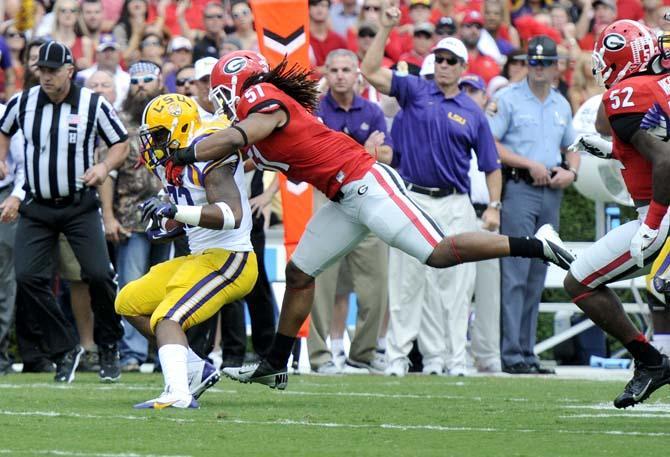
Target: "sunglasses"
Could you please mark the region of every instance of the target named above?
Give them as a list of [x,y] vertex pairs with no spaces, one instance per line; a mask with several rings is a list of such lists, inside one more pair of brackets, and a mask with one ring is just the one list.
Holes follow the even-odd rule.
[[527,64],[531,67],[543,67],[545,68],[553,66],[556,62],[552,60],[538,59],[529,59]]
[[208,15],[205,15],[205,18],[208,19],[223,19],[224,17],[224,15],[222,14],[212,14]]
[[60,13],[70,13],[75,14],[79,12],[79,9],[77,8],[61,8],[59,9]]
[[180,86],[178,87],[184,86],[184,85],[193,83],[194,79],[195,78],[177,78],[176,81],[176,86]]
[[358,37],[363,38],[373,38],[377,35],[373,31],[365,30],[358,32]]
[[373,11],[377,12],[381,11],[381,7],[379,6],[373,6],[367,5],[362,7],[362,9],[365,11]]
[[7,38],[16,38],[18,37],[23,38],[23,36],[21,33],[17,32],[8,32],[6,35]]
[[161,44],[159,41],[155,40],[146,40],[141,43],[143,47],[150,46],[161,46]]
[[157,80],[157,76],[153,75],[145,75],[147,76],[139,77],[132,77],[129,82],[133,85],[137,85],[141,82],[146,84],[151,82]]
[[435,63],[437,64],[441,64],[444,62],[451,66],[457,65],[460,61],[460,59],[454,56],[448,57],[435,55]]

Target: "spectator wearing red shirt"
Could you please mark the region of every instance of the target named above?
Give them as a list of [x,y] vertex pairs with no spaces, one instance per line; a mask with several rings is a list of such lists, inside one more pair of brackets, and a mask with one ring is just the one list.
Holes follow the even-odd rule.
[[465,15],[461,24],[460,33],[461,40],[465,45],[468,51],[468,71],[482,77],[487,84],[495,76],[499,75],[501,70],[499,66],[494,59],[481,53],[477,47],[481,34],[484,23],[481,13],[474,11],[469,11]]
[[314,66],[319,70],[324,66],[327,55],[333,50],[346,48],[346,42],[336,33],[329,28],[328,22],[330,7],[330,0],[309,0],[310,39],[310,44],[314,58]]
[[[579,18],[576,24],[576,38],[578,38],[580,49],[591,52],[594,48],[596,38],[604,28],[616,20],[617,16],[617,9],[616,0],[596,0],[591,3],[586,2]],[[593,19],[593,26],[589,29],[592,17]]]
[[419,68],[421,68],[425,57],[430,53],[434,42],[434,27],[430,22],[425,22],[414,26],[413,39],[413,49],[401,55],[399,60],[415,65]]
[[[378,25],[373,22],[363,22],[358,28],[358,37],[356,54],[359,60],[362,61],[373,39],[378,32]],[[382,67],[386,68],[390,68],[394,63],[391,59],[384,57],[382,59]]]

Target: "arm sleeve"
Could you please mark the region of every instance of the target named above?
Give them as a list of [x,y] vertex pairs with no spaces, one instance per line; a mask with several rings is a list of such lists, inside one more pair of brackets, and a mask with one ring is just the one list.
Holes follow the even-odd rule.
[[486,117],[483,112],[480,112],[478,134],[476,137],[476,141],[473,147],[477,157],[478,169],[483,172],[488,173],[501,168],[501,162],[496,148],[495,141]]
[[495,101],[497,110],[493,116],[488,117],[488,123],[491,131],[496,140],[502,141],[507,131],[508,131],[511,119],[511,110],[506,98],[501,96]]
[[371,120],[370,132],[379,131],[384,133],[385,137],[384,141],[384,145],[389,146],[393,149],[393,141],[388,131],[385,118],[383,113],[381,109],[377,105],[373,105],[374,109],[374,115]]
[[97,123],[97,133],[110,148],[113,145],[127,140],[128,136],[127,131],[111,104],[102,97],[99,97],[100,109],[98,110]]
[[395,71],[393,71],[391,86],[391,89],[388,95],[395,97],[398,101],[399,105],[404,108],[411,103],[415,95],[421,86],[421,83],[425,81],[414,75],[400,75]]
[[0,131],[10,137],[14,135],[19,128],[18,121],[19,101],[22,93],[18,93],[9,100],[4,113],[0,120]]
[[610,117],[610,123],[613,131],[617,136],[618,138],[627,143],[630,143],[633,134],[638,131],[644,115],[643,113],[632,113],[630,114],[621,114]]

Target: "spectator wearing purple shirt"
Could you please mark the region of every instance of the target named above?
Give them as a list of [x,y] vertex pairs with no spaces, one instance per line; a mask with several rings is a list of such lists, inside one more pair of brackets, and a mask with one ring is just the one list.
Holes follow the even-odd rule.
[[[309,336],[307,341],[310,361],[313,371],[324,374],[337,374],[343,368],[345,372],[383,373],[385,368],[383,357],[377,355],[376,348],[381,324],[388,302],[388,246],[374,235],[368,234],[355,249],[332,265],[316,278],[314,306],[312,310]],[[326,58],[325,73],[329,88],[328,92],[321,101],[317,113],[325,124],[333,130],[345,132],[361,144],[380,161],[389,163],[392,156],[392,145],[386,131],[384,116],[379,106],[356,95],[358,75],[358,57],[349,50],[339,49],[330,52]],[[351,343],[350,350],[343,367],[334,364],[333,349],[339,357],[343,348],[334,346],[329,349],[326,343],[334,316],[346,316],[346,312],[333,312],[337,293],[348,298],[350,291],[337,286],[341,266],[347,266],[353,280],[353,287],[358,299],[358,313],[355,335]],[[315,191],[315,210],[329,200],[324,195]],[[341,339],[341,334],[331,340]],[[346,299],[337,301],[346,303]],[[340,307],[346,309],[346,304]]]
[[[463,43],[454,37],[443,38],[432,50],[435,56],[435,73],[432,81],[391,71],[380,66],[384,45],[392,28],[399,22],[399,14],[394,7],[382,13],[381,30],[375,37],[361,65],[362,74],[380,92],[396,97],[402,109],[402,117],[393,125],[394,155],[393,161],[406,183],[409,196],[423,207],[451,234],[478,230],[476,216],[468,194],[470,187],[468,172],[472,150],[476,154],[480,171],[484,171],[491,204],[481,215],[486,227],[498,228],[501,186],[500,164],[494,140],[484,114],[468,96],[459,90],[458,81],[467,66],[468,53]],[[475,279],[474,265],[463,264],[444,270],[431,269],[395,249],[390,249],[389,294],[390,318],[387,339],[387,375],[403,376],[408,370],[408,354],[416,337],[423,356],[423,371],[427,374],[442,374],[445,370],[451,375],[466,375],[465,357],[468,307]]]
[[15,90],[15,74],[12,63],[11,51],[4,38],[0,36],[0,68],[4,74],[4,78],[2,82],[2,87],[0,87],[0,101],[7,101],[13,94]]

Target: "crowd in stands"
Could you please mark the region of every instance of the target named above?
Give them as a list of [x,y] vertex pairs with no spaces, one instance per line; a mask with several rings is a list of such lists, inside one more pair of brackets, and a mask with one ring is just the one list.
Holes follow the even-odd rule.
[[[662,18],[670,9],[669,0],[401,0],[402,19],[388,34],[378,64],[395,72],[392,86],[385,91],[359,70],[376,36],[384,31],[384,0],[309,0],[310,61],[317,77],[322,78],[324,96],[317,113],[329,127],[352,136],[381,162],[400,169],[411,195],[437,213],[443,202],[452,209],[439,220],[450,233],[477,228],[505,231],[505,207],[523,206],[535,198],[531,194],[512,204],[508,192],[524,182],[555,191],[551,221],[556,224],[561,191],[577,179],[579,162],[565,151],[574,138],[570,117],[590,98],[602,93],[591,74],[591,53],[600,30],[620,17],[639,21],[660,32],[670,30],[670,23]],[[205,121],[215,117],[208,95],[210,70],[220,56],[235,50],[259,50],[252,9],[246,1],[182,0],[2,0],[0,8],[0,102],[7,103],[14,94],[38,84],[36,61],[40,46],[55,39],[71,49],[78,83],[102,94],[115,107],[129,132],[130,154],[122,168],[100,190],[104,226],[120,286],[140,277],[150,266],[173,255],[185,255],[188,248],[177,242],[173,248],[149,243],[136,206],[160,190],[158,181],[136,164],[140,148],[137,131],[145,105],[159,93],[176,93],[193,96]],[[417,339],[425,373],[463,375],[473,368],[465,361],[469,325],[475,369],[483,372],[544,373],[532,352],[543,273],[529,280],[528,265],[500,267],[498,261],[437,275],[421,265],[408,274],[407,263],[371,236],[317,281],[316,301],[308,345],[312,370],[326,374],[361,371],[401,376],[420,365],[410,348]],[[426,125],[434,126],[450,139],[471,120],[452,116],[430,120],[412,104],[415,98],[431,99],[418,84],[397,82],[404,76],[431,82],[436,66],[447,63],[459,73],[454,95],[438,94],[454,104],[472,103],[473,119],[488,117],[475,139],[453,145],[462,152],[458,160],[438,162],[436,167],[455,167],[444,182],[427,181],[411,172],[412,146],[407,144],[408,132]],[[80,275],[77,261],[64,239],[60,243],[61,266],[54,273],[53,287],[64,307],[71,309],[85,354],[81,368],[98,371],[88,288]],[[195,350],[225,366],[242,364],[244,354],[242,302],[216,316],[208,329],[191,331]],[[24,371],[53,371],[53,365],[39,349],[39,330],[17,312],[17,354],[7,355],[9,321],[0,327],[0,375],[11,371],[11,359],[24,361]],[[263,251],[265,230],[283,217],[273,203],[278,185],[268,171],[249,174],[257,253]],[[262,357],[272,338],[277,306],[263,271],[250,307],[256,352]],[[151,356],[146,340],[126,324],[120,348],[123,369],[135,370]],[[510,90],[550,103],[543,138],[535,138],[540,127],[532,108],[512,116],[508,110]],[[349,355],[344,355],[343,328],[351,291],[358,296],[358,322]],[[547,59],[552,69],[547,98],[528,91],[528,78],[534,78],[538,60]],[[481,158],[495,150],[512,174],[504,173],[508,195],[495,194],[490,176],[496,168]],[[546,158],[515,147],[527,140],[542,143],[549,137]],[[418,138],[413,147],[437,160],[451,151],[431,151],[431,138]],[[0,308],[14,310],[13,297],[0,290]],[[0,257],[11,254],[11,242],[0,238]],[[387,326],[395,360],[385,356]],[[3,212],[0,235],[13,220]],[[455,94],[470,96],[476,103],[460,101]],[[532,290],[518,295],[519,281]],[[519,321],[500,325],[501,316]],[[504,333],[513,327],[515,342]],[[2,181],[0,191],[13,184]]]

